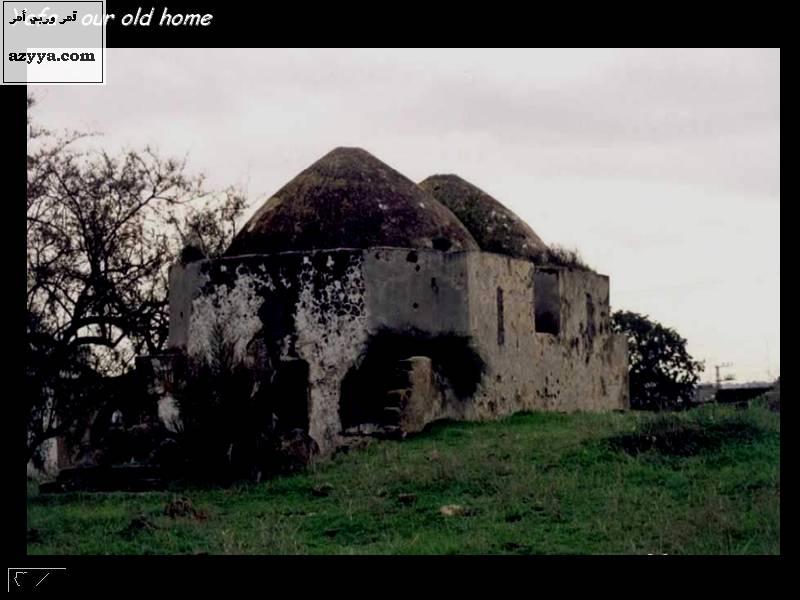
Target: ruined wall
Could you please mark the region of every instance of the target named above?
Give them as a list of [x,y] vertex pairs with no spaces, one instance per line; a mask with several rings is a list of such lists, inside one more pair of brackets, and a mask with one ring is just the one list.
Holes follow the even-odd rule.
[[[420,422],[446,418],[486,419],[522,410],[600,410],[627,407],[627,350],[624,338],[609,333],[609,288],[606,276],[562,268],[549,271],[539,282],[555,313],[547,316],[556,333],[536,333],[536,268],[533,263],[491,253],[375,248],[242,256],[175,267],[170,276],[170,346],[198,360],[213,354],[214,339],[222,334],[237,358],[256,371],[302,359],[308,366],[308,431],[325,453],[342,442],[343,424],[340,403],[375,403],[376,412],[393,412],[399,396],[414,411],[400,415],[400,422],[419,430]],[[426,376],[414,385],[392,385],[390,374],[411,356],[431,359]],[[424,410],[425,395],[430,395],[430,410]]]
[[325,452],[336,446],[339,429],[338,404],[341,381],[359,354],[366,339],[366,326],[363,271],[363,254],[359,251],[337,250],[323,252],[256,255],[193,263],[185,267],[175,266],[171,278],[170,303],[170,313],[177,316],[170,326],[170,347],[184,351],[193,360],[211,359],[214,337],[223,336],[226,343],[233,345],[235,357],[255,369],[280,368],[281,363],[300,359],[308,364],[309,404],[309,433]]
[[624,409],[629,408],[627,342],[625,336],[610,333],[609,280],[607,276],[585,271],[563,268],[558,270],[561,299],[560,330],[557,335],[537,333],[535,337],[537,373],[536,403],[539,408],[563,411]]
[[376,248],[365,252],[364,275],[367,288],[367,303],[368,327],[372,333],[384,329],[403,331],[414,328],[434,334],[441,333],[467,334],[469,329],[467,304],[463,301],[467,294],[466,263],[467,253],[448,253],[432,250],[411,250],[392,248]]
[[594,273],[563,268],[547,270],[558,274],[557,292],[560,299],[556,333],[537,333],[536,328],[536,266],[531,263],[486,253],[471,253],[468,258],[469,303],[470,325],[475,344],[487,364],[487,371],[468,416],[476,419],[506,414],[519,410],[543,409],[554,410],[603,410],[628,408],[627,347],[624,337],[609,333],[609,294],[608,277]]
[[467,298],[471,332],[475,345],[486,362],[486,372],[467,416],[472,419],[487,418],[533,408],[537,383],[535,356],[533,289],[534,266],[530,262],[490,253],[475,253],[468,256],[467,265],[469,293]]
[[38,468],[33,460],[28,461],[27,466],[27,477],[33,480],[42,481],[52,478],[57,475],[61,467],[62,457],[59,451],[59,438],[51,438],[41,443],[40,451],[43,462]]
[[[365,252],[364,273],[366,285],[367,323],[369,338],[367,352],[382,355],[377,358],[395,365],[413,356],[424,356],[430,359],[430,375],[436,384],[413,386],[413,399],[402,416],[407,431],[421,430],[420,420],[431,421],[444,418],[463,419],[480,377],[481,359],[471,343],[468,305],[465,300],[467,296],[467,252],[444,252],[433,250],[412,250],[393,248],[375,248]],[[380,396],[383,391],[375,384],[362,401],[374,401],[372,396]],[[424,402],[430,403],[425,411],[420,408]],[[365,360],[375,360],[374,356],[367,356]]]

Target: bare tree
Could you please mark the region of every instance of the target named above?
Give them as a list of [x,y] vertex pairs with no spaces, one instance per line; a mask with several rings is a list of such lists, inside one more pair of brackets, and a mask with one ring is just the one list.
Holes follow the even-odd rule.
[[28,96],[27,231],[28,396],[36,406],[31,406],[31,427],[28,443],[29,455],[46,439],[56,435],[73,421],[76,392],[93,378],[126,372],[138,354],[159,352],[165,344],[168,330],[168,267],[189,246],[209,257],[223,252],[235,234],[235,222],[246,206],[243,196],[233,187],[214,194],[205,190],[203,176],[187,175],[186,162],[163,158],[150,147],[116,156],[86,147],[87,134],[79,132],[50,132],[31,123],[30,112],[36,101]]

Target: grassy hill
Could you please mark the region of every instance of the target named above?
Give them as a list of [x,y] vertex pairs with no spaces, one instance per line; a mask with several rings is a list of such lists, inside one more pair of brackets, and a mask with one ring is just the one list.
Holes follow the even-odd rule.
[[28,508],[28,554],[225,554],[302,553],[348,554],[555,553],[778,554],[780,550],[780,416],[758,400],[746,408],[711,406],[663,416],[642,413],[576,414],[537,413],[517,415],[497,422],[438,424],[419,436],[402,442],[376,442],[365,449],[318,462],[304,473],[226,489],[185,488],[155,493],[66,494],[40,495],[29,485]]

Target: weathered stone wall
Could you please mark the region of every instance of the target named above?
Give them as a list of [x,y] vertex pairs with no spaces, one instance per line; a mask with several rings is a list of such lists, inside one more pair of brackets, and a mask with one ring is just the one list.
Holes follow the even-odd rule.
[[365,252],[364,270],[369,331],[374,332],[384,329],[403,331],[414,328],[433,334],[441,333],[468,334],[469,328],[467,303],[463,300],[468,292],[465,267],[467,252],[449,253],[432,250],[411,250],[392,248],[375,248]]
[[[423,418],[428,422],[445,418],[464,419],[471,401],[471,377],[477,383],[481,376],[470,363],[479,356],[472,350],[467,280],[467,261],[472,252],[444,252],[433,250],[412,250],[393,248],[377,248],[365,252],[364,271],[366,287],[367,323],[369,336],[392,335],[398,346],[409,348],[405,358],[418,354],[431,358],[430,375],[435,381],[424,391],[425,385],[414,385],[413,399],[403,417],[409,431],[418,431]],[[420,404],[427,397],[431,405],[423,410]],[[458,364],[450,368],[444,365],[449,359]],[[402,357],[386,356],[390,360]]]
[[274,370],[283,361],[302,359],[308,364],[310,397],[309,402],[309,433],[325,452],[335,447],[340,427],[338,412],[339,393],[342,379],[359,354],[366,339],[366,323],[362,251],[337,250],[321,252],[245,256],[193,263],[185,267],[175,266],[171,275],[172,285],[170,313],[179,317],[171,322],[170,347],[184,351],[193,360],[211,359],[214,336],[224,336],[224,341],[234,346],[236,358],[256,369],[268,364]]
[[488,253],[470,253],[468,257],[468,276],[470,327],[476,347],[486,361],[487,369],[468,416],[477,419],[506,414],[519,410],[541,409],[569,411],[622,409],[628,407],[627,364],[627,346],[624,337],[611,334],[609,328],[609,294],[608,277],[594,273],[563,268],[556,269],[560,299],[559,333],[537,333],[535,329],[535,264]]
[[467,300],[469,309],[470,329],[476,347],[486,363],[486,371],[467,416],[473,420],[512,413],[517,410],[534,408],[535,393],[537,389],[535,354],[533,296],[533,283],[534,265],[530,262],[490,253],[473,253],[468,257],[467,266],[469,294]]
[[407,360],[401,362],[398,368],[405,376],[404,387],[400,391],[403,397],[400,414],[400,425],[403,431],[409,433],[421,431],[426,425],[435,420],[440,419],[447,413],[446,400],[431,361],[429,357],[412,357]]
[[[490,418],[522,410],[601,410],[627,407],[627,350],[624,338],[609,333],[609,288],[606,276],[567,269],[556,269],[550,281],[558,280],[555,294],[558,298],[558,334],[535,332],[536,268],[531,262],[488,253],[380,248],[363,250],[340,250],[243,256],[176,266],[170,274],[170,346],[197,360],[210,360],[218,336],[234,348],[235,357],[255,370],[267,371],[287,361],[303,360],[308,364],[309,433],[326,453],[341,443],[340,399],[346,377],[355,374],[365,380],[354,396],[357,402],[380,402],[392,388],[381,389],[381,376],[368,380],[373,365],[390,369],[411,356],[429,357],[430,366],[414,387],[413,412],[400,418],[419,430],[421,418],[428,421],[446,417],[474,419]],[[433,399],[430,411],[419,405],[427,394]]]
[[561,297],[560,332],[556,335],[537,333],[535,337],[537,374],[536,408],[567,411],[624,409],[629,408],[627,342],[624,336],[610,333],[609,277],[585,271],[563,268],[558,270]]
[[58,438],[50,438],[41,444],[40,452],[43,459],[40,469],[36,466],[33,460],[28,461],[27,466],[27,477],[33,480],[42,481],[53,477],[58,474],[61,464],[61,457],[59,451],[59,447]]

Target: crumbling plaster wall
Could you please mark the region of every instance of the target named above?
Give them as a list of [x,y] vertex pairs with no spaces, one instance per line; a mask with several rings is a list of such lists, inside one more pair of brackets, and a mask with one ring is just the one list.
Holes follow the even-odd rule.
[[450,333],[466,335],[469,329],[467,305],[464,301],[467,291],[466,267],[466,252],[455,252],[449,253],[433,250],[412,250],[392,248],[375,248],[365,251],[364,270],[369,331],[374,332],[384,329],[404,331],[414,328],[431,334]]
[[533,403],[537,383],[536,378],[533,300],[533,263],[491,253],[472,253],[467,260],[468,294],[467,301],[470,323],[470,332],[477,350],[485,360],[486,368],[481,385],[472,402],[467,417],[473,419],[489,418],[521,410],[534,408]]
[[[428,422],[444,418],[464,419],[471,399],[461,397],[453,390],[453,383],[437,370],[436,361],[442,356],[434,356],[433,345],[444,337],[468,339],[470,333],[469,310],[465,300],[468,294],[466,265],[469,252],[448,252],[420,249],[375,248],[365,251],[364,273],[366,285],[367,321],[370,335],[392,332],[399,337],[423,334],[432,340],[429,348],[419,350],[427,353],[429,374],[431,382],[413,386],[414,394],[404,419],[408,432],[422,429],[421,420]],[[453,352],[467,352],[461,342],[454,340]],[[464,364],[461,369],[469,369],[470,365]],[[428,405],[423,411],[422,406],[426,401]],[[374,399],[364,398],[365,403]]]
[[507,414],[519,410],[541,409],[566,411],[623,409],[628,407],[628,384],[627,345],[624,337],[609,333],[609,292],[608,277],[585,271],[559,268],[560,330],[557,335],[535,332],[535,264],[489,253],[471,253],[467,259],[470,327],[476,347],[486,361],[487,367],[480,390],[475,396],[468,417],[478,419]]
[[201,358],[209,352],[208,338],[216,323],[234,345],[238,357],[258,369],[264,361],[305,360],[309,368],[309,433],[326,453],[340,443],[341,424],[338,410],[343,378],[363,357],[371,337],[384,331],[464,336],[485,363],[477,391],[466,399],[457,399],[447,389],[426,419],[452,418],[485,419],[530,409],[569,410],[598,410],[628,407],[626,339],[609,333],[609,278],[585,271],[558,269],[561,305],[559,334],[535,333],[535,265],[530,262],[484,252],[446,252],[375,247],[366,250],[335,250],[235,257],[174,267],[170,275],[170,347]]
[[170,309],[171,316],[170,347],[185,351],[191,359],[209,359],[212,351],[209,340],[213,331],[221,332],[234,347],[236,358],[256,369],[267,363],[273,367],[282,361],[303,359],[309,366],[309,432],[324,453],[336,446],[341,427],[338,412],[341,381],[362,350],[367,337],[362,252],[349,250],[246,256],[199,262],[174,267],[171,274]]
[[41,465],[38,468],[33,460],[28,461],[27,466],[27,477],[33,480],[40,481],[46,480],[52,478],[58,474],[62,462],[59,450],[59,438],[51,438],[42,442],[39,450],[43,460]]
[[625,409],[629,407],[627,341],[625,336],[611,333],[610,326],[609,281],[607,276],[580,270],[561,268],[559,272],[559,285],[561,297],[561,326],[559,335],[535,334],[535,357],[537,384],[535,402],[536,408],[567,411]]

